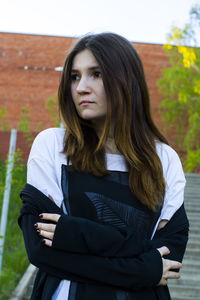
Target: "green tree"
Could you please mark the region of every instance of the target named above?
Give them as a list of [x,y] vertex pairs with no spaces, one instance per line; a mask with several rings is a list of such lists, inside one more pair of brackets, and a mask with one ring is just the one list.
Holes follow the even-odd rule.
[[6,107],[2,107],[0,110],[0,130],[6,131],[10,130],[10,126],[8,124],[8,118],[6,114]]
[[161,104],[161,110],[163,118],[169,128],[175,129],[177,133],[178,143],[180,148],[186,151],[186,155],[185,168],[187,172],[193,172],[200,168],[200,49],[197,45],[197,37],[200,32],[200,5],[197,5],[191,9],[189,22],[185,25],[183,29],[173,27],[168,37],[168,43],[163,46],[169,57],[170,67],[162,70],[162,77],[158,81],[158,86],[164,98]]
[[58,110],[58,103],[57,98],[51,98],[47,100],[45,104],[45,107],[49,113],[51,122],[53,123],[54,127],[59,127],[60,125],[60,120]]
[[[30,113],[28,109],[24,107],[21,110],[20,117],[18,123],[18,130],[23,132],[25,138],[28,146],[30,148],[34,139],[34,137],[33,133],[30,129]],[[36,127],[34,131],[38,132],[39,131],[40,131],[42,124],[43,123],[39,122]]]

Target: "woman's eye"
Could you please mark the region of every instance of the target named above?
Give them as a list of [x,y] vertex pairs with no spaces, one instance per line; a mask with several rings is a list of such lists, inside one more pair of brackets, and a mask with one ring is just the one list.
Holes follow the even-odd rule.
[[79,75],[77,74],[71,74],[71,80],[74,81],[79,80]]
[[101,72],[99,71],[95,71],[93,75],[95,76],[93,77],[99,78],[103,77],[102,76]]

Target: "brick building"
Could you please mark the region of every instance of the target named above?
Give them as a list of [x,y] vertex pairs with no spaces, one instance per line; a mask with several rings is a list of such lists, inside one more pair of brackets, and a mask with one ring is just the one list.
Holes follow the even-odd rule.
[[[56,97],[60,76],[60,68],[63,64],[68,50],[74,42],[73,38],[65,37],[21,34],[5,33],[0,33],[0,109],[6,106],[9,125],[16,128],[20,117],[21,108],[27,108],[30,112],[30,120],[31,130],[34,131],[38,123],[42,121],[42,129],[52,126],[49,114],[45,107],[45,103],[49,98]],[[156,44],[133,43],[143,62],[150,93],[152,110],[153,116],[158,127],[162,129],[162,124],[158,109],[162,98],[158,91],[156,84],[157,79],[161,76],[161,69],[169,65],[168,59],[163,49],[162,45]],[[7,142],[3,143],[5,140],[5,133],[0,135],[1,142],[0,145],[0,158],[5,156],[5,152],[7,148]],[[170,138],[171,144],[173,144],[173,139]]]

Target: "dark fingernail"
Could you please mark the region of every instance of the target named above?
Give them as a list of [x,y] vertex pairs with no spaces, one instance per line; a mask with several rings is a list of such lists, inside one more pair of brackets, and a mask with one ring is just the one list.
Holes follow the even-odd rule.
[[39,214],[39,217],[42,218],[43,218],[43,214]]
[[42,243],[45,244],[45,240],[43,238]]
[[40,229],[37,229],[37,232],[40,233]]
[[38,226],[37,222],[36,224],[35,222],[34,227],[37,228]]

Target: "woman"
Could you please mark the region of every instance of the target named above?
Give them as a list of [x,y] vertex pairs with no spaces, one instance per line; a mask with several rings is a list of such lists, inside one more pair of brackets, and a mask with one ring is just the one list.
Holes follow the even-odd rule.
[[27,184],[21,194],[23,202],[19,223],[23,231],[26,248],[30,261],[39,268],[31,299],[96,299],[120,300],[127,299],[170,299],[167,287],[167,278],[180,278],[176,271],[180,268],[187,241],[188,224],[183,205],[183,195],[185,180],[180,161],[177,155],[158,130],[152,120],[150,112],[148,91],[141,61],[132,45],[121,36],[111,33],[84,36],[73,48],[67,58],[63,70],[58,94],[60,110],[66,129],[51,128],[40,133],[34,141],[28,161],[28,169]]

